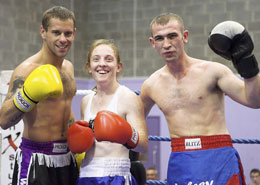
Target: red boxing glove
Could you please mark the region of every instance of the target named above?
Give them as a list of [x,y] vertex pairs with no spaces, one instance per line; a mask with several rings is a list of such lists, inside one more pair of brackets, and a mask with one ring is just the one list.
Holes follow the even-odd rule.
[[67,137],[67,139],[68,145],[72,153],[78,153],[87,152],[92,146],[94,142],[94,134],[91,128],[89,128],[89,123],[85,121],[77,121],[68,128]]
[[119,143],[124,145],[125,146],[129,149],[131,149],[137,146],[139,139],[139,135],[137,131],[133,128],[131,126],[129,123],[118,115],[112,112],[108,111],[101,111],[99,112],[98,112],[96,117],[94,121],[94,133],[97,140],[98,141],[109,141]]

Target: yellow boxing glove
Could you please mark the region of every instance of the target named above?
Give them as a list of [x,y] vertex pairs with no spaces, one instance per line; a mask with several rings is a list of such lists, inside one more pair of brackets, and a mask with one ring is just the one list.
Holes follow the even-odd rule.
[[80,169],[80,168],[82,161],[85,157],[85,152],[81,153],[77,153],[73,156],[75,156],[75,158],[77,165],[79,171]]
[[48,97],[53,97],[55,98],[61,96],[63,92],[63,87],[59,72],[55,66],[48,64],[46,64],[36,68],[34,71],[32,71],[25,81],[25,82],[22,88],[16,95],[14,98],[14,103],[17,108],[23,112],[27,112],[31,111],[34,106],[40,101]]

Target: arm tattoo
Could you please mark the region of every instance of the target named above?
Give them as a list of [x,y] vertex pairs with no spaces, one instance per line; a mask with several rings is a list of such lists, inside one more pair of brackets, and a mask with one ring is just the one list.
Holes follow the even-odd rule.
[[22,79],[23,78],[18,76],[14,81],[13,83],[13,87],[12,87],[10,96],[8,97],[9,99],[13,97],[15,94],[17,90],[17,89],[22,87],[24,83],[24,80]]
[[19,112],[21,113],[16,114],[15,117],[14,117],[9,120],[11,124],[12,123],[17,123],[17,121],[21,120],[21,119],[23,115],[23,113]]
[[75,121],[75,119],[73,118],[71,118],[68,122],[69,128]]

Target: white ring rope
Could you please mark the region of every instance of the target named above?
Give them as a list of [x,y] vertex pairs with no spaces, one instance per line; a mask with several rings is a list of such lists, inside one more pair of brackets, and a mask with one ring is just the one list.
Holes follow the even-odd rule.
[[87,95],[91,93],[92,92],[94,91],[90,90],[77,90],[76,94],[79,95]]

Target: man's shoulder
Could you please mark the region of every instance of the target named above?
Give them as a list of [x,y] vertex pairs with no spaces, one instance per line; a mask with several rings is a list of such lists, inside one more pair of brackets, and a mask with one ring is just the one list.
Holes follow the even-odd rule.
[[163,68],[161,68],[157,70],[150,75],[145,81],[152,81],[156,79],[158,79],[158,78],[162,73],[163,75]]
[[70,60],[64,59],[63,64],[65,64],[67,66],[73,66],[73,64]]
[[73,72],[74,71],[74,67],[72,62],[66,59],[64,59],[63,63],[62,67],[63,65],[63,67],[66,71],[70,71]]
[[32,59],[31,61],[29,57],[28,59],[27,59],[21,63],[15,68],[13,73],[18,75],[25,76],[29,75],[35,68],[39,67],[39,64],[32,62]]
[[197,59],[198,60],[193,60],[196,61],[192,64],[195,64],[194,67],[200,69],[205,70],[211,73],[214,71],[222,71],[227,69],[228,67],[225,65],[219,62],[214,61],[210,61]]
[[199,59],[195,59],[194,61],[195,61],[200,65],[217,66],[215,65],[225,66],[225,65],[221,63],[216,61],[212,61]]

